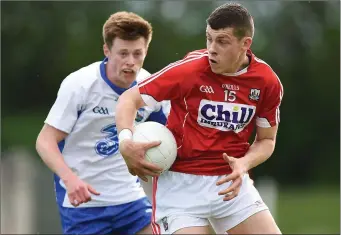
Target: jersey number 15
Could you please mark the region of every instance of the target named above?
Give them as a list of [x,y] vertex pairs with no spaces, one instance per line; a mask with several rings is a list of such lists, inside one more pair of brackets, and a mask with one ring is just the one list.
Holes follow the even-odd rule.
[[232,102],[236,100],[236,91],[224,90],[225,95],[225,99],[223,100],[227,101]]

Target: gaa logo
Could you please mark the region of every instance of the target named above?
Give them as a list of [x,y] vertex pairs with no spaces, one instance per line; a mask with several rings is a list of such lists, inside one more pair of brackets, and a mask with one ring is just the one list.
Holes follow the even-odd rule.
[[221,102],[217,102],[204,99],[201,100],[198,112],[198,117],[197,121],[199,125],[206,127],[217,129],[223,131],[233,131],[237,133],[243,130],[247,124],[249,124],[254,116],[257,107],[249,105],[232,103]]
[[201,86],[199,87],[201,88],[199,88],[201,92],[208,93],[214,93],[214,91],[212,87],[211,86],[207,86],[203,85]]
[[97,106],[93,108],[93,112],[96,113],[100,114],[109,115],[109,113],[108,108],[104,107],[101,107]]

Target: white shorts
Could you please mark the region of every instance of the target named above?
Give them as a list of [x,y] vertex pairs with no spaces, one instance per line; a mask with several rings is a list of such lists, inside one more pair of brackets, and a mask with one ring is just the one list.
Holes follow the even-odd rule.
[[263,210],[269,210],[263,201],[260,196],[248,174],[244,175],[241,188],[237,197],[229,201],[223,201],[223,196],[218,195],[218,192],[228,188],[231,182],[218,186],[215,183],[224,176],[208,176],[194,175],[168,171],[157,177],[153,177],[153,192],[152,201],[153,205],[152,228],[154,234],[171,234],[182,228],[200,226],[208,226],[210,223],[217,234],[222,234],[245,220],[252,215]]

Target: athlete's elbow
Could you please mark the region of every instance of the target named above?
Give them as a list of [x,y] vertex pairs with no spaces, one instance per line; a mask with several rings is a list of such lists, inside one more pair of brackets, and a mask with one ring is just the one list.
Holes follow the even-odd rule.
[[36,144],[35,147],[37,152],[41,158],[43,157],[44,153],[45,152],[49,150],[49,140],[51,139],[43,128],[41,132],[39,134],[36,140]]
[[39,155],[40,157],[41,155],[41,154],[44,144],[44,139],[42,135],[42,133],[39,133],[38,137],[37,137],[35,146],[36,150]]

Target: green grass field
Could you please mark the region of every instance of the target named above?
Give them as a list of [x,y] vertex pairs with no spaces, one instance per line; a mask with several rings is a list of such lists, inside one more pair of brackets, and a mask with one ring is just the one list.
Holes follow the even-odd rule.
[[302,188],[292,188],[280,191],[277,212],[277,221],[280,228],[284,234],[300,233],[311,234],[340,234],[340,194],[339,187],[336,186],[332,187],[314,186],[316,187]]

